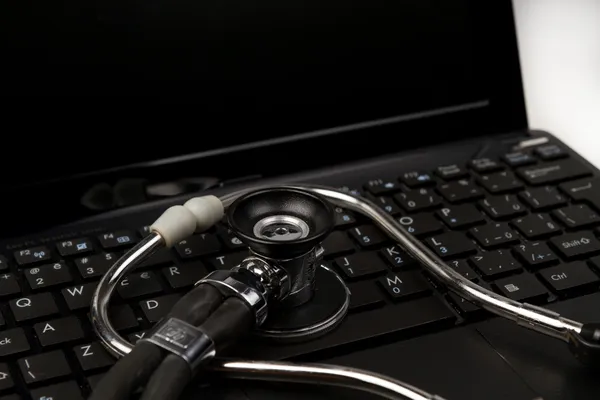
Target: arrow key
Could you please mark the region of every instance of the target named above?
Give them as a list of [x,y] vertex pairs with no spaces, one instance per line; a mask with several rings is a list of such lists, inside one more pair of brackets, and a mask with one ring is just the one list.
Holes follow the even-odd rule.
[[0,390],[5,390],[10,388],[14,386],[14,382],[11,375],[10,371],[8,368],[7,364],[3,363],[0,363]]

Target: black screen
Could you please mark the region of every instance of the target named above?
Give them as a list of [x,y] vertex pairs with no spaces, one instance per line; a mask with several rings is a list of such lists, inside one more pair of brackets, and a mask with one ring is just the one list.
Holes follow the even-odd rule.
[[[494,46],[493,40],[506,40],[512,47],[512,31],[507,39],[493,39],[492,25],[512,27],[511,15],[475,1],[459,0],[334,0],[326,2],[313,0],[262,0],[251,2],[236,0],[123,0],[117,1],[66,0],[62,2],[11,2],[1,18],[7,40],[3,60],[3,94],[12,98],[5,101],[3,130],[12,134],[17,166],[7,179],[21,182],[89,171],[276,138],[415,114],[500,107],[507,97],[497,92],[505,79],[514,75],[507,69],[504,76],[494,76],[495,69],[514,58],[496,65],[495,57],[507,56],[506,49]],[[427,138],[405,134],[397,130],[404,149],[427,143]],[[463,131],[453,133],[454,137],[484,134],[467,125]],[[36,169],[23,168],[35,161]]]

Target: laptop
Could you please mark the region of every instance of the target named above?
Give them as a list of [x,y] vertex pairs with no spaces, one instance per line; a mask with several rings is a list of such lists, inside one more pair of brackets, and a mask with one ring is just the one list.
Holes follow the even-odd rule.
[[[511,1],[374,1],[344,2],[203,2],[94,4],[65,3],[63,8],[16,10],[3,26],[12,33],[4,62],[4,132],[0,284],[0,400],[77,400],[86,398],[115,360],[101,345],[89,322],[89,300],[97,282],[115,260],[148,232],[147,228],[165,208],[202,194],[220,195],[259,184],[310,183],[342,188],[372,199],[467,278],[513,299],[546,306],[570,318],[596,322],[600,303],[600,198],[598,170],[551,133],[528,128]],[[264,360],[290,360],[351,366],[385,374],[448,399],[577,400],[597,398],[599,379],[572,357],[566,345],[494,316],[453,295],[367,219],[348,210],[336,209],[336,229],[324,240],[324,264],[335,270],[351,288],[350,312],[342,324],[324,336],[296,344],[279,344],[249,339],[238,344],[227,356]],[[140,339],[179,297],[210,271],[234,267],[247,251],[226,227],[221,226],[155,255],[120,285],[111,316],[116,329],[133,343]],[[230,380],[217,376],[192,383],[186,398],[242,400],[303,399],[376,399],[368,393],[324,386]]]

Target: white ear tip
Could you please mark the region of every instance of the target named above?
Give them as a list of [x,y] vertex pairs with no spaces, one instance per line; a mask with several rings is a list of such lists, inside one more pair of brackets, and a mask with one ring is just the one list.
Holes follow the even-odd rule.
[[150,227],[150,231],[159,233],[165,242],[165,247],[170,247],[193,234],[196,228],[196,219],[194,214],[187,208],[180,205],[169,207]]
[[208,195],[206,196],[196,197],[189,200],[183,205],[193,213],[196,219],[196,231],[202,232],[210,228],[223,218],[224,214],[224,207],[220,199],[213,195]]

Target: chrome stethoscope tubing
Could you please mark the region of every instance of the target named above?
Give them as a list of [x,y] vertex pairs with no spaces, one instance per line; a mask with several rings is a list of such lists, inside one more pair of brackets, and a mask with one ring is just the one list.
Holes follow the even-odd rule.
[[[462,276],[444,262],[431,250],[408,232],[399,222],[368,199],[328,187],[303,185],[280,185],[276,188],[290,188],[312,192],[326,199],[336,206],[359,213],[369,218],[384,232],[450,290],[469,301],[495,314],[512,320],[523,326],[568,342],[569,333],[581,334],[583,324],[564,318],[556,313],[537,306],[512,300],[481,287]],[[439,396],[429,394],[402,382],[369,372],[337,366],[281,362],[215,359],[207,368],[228,378],[266,380],[276,380],[341,386],[368,391],[389,399],[430,400],[442,400]],[[116,262],[102,278],[92,298],[91,316],[94,329],[106,347],[117,356],[122,356],[133,350],[133,345],[118,334],[111,324],[108,315],[108,307],[111,296],[119,281],[156,250],[164,245],[162,238],[155,234],[150,234]],[[251,191],[270,187],[256,187],[230,193],[220,197],[225,209],[239,197]]]

